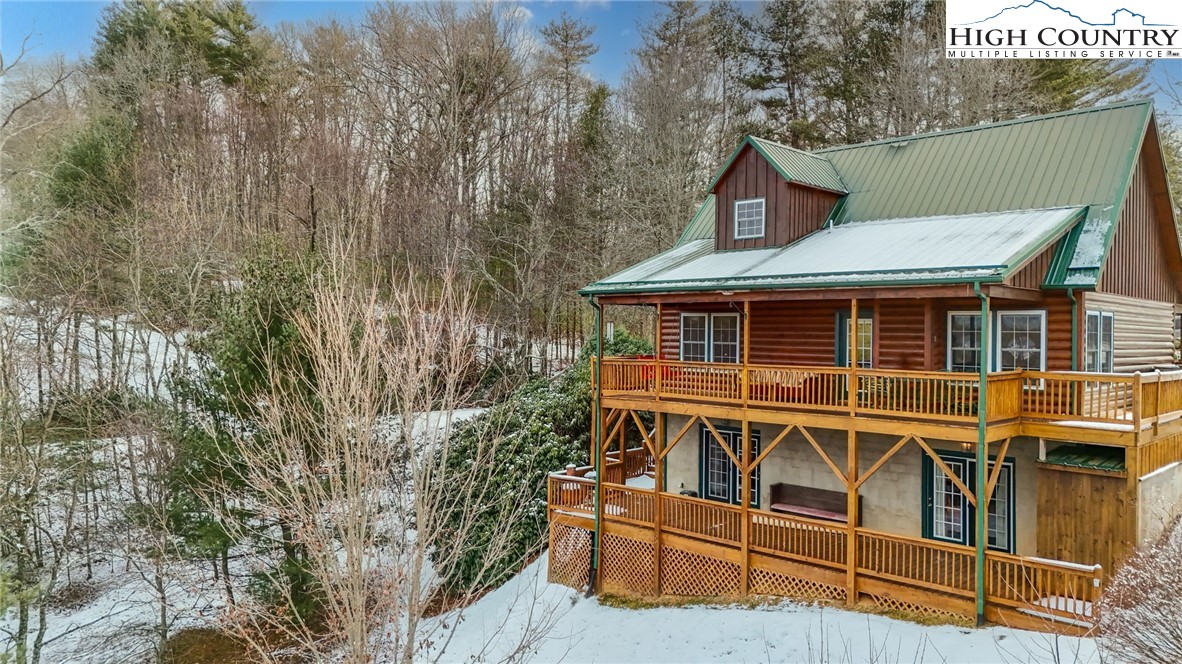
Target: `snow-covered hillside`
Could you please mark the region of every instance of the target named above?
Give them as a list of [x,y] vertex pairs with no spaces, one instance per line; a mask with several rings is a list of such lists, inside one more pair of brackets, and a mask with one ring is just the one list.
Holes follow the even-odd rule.
[[[503,661],[529,642],[527,660],[539,662],[908,662],[1015,662],[1100,663],[1095,641],[996,627],[973,629],[945,626],[928,626],[842,609],[785,602],[754,608],[743,606],[693,606],[643,609],[613,608],[571,589],[547,583],[545,556],[522,573],[466,610],[460,621],[451,630],[444,661]],[[492,634],[500,631],[491,648],[485,648]]]

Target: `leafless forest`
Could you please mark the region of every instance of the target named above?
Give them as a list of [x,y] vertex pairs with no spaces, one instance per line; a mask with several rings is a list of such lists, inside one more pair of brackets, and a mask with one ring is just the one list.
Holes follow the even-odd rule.
[[[203,597],[220,612],[223,630],[259,658],[343,656],[358,663],[378,654],[404,662],[443,657],[432,616],[482,593],[487,581],[440,585],[454,567],[477,579],[523,545],[491,536],[480,519],[439,520],[457,506],[505,503],[488,466],[457,464],[450,422],[427,415],[495,401],[533,377],[554,375],[571,364],[591,330],[590,311],[576,293],[581,286],[673,245],[701,201],[714,170],[746,133],[760,134],[805,149],[960,126],[1154,93],[1141,64],[1103,61],[950,61],[942,55],[942,4],[917,0],[779,0],[763,4],[669,2],[638,27],[643,39],[620,82],[597,81],[587,63],[613,40],[572,15],[538,26],[526,7],[508,3],[376,4],[350,24],[324,20],[265,29],[240,0],[127,0],[106,9],[90,57],[77,63],[27,49],[0,65],[0,599],[1,661],[40,662],[54,641],[72,637],[52,627],[52,612],[90,600],[113,575],[134,588],[155,619],[120,635],[120,656],[165,659],[167,644]],[[490,424],[467,459],[492,460],[514,433]],[[531,517],[511,504],[496,506],[500,534]],[[546,619],[537,616],[521,643],[541,637]],[[650,321],[622,319],[617,323],[645,335]],[[476,552],[459,544],[478,537],[492,542]],[[97,654],[113,646],[104,641],[85,645]]]

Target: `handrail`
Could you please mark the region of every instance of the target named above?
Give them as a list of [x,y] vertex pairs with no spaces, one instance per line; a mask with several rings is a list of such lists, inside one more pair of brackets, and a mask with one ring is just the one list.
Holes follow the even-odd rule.
[[[650,398],[854,414],[858,416],[902,417],[968,423],[977,421],[977,375],[955,372],[868,368],[854,370],[848,367],[694,362],[649,358],[604,358],[602,372],[604,395],[630,395]],[[1046,422],[1078,421],[1134,426],[1182,417],[1182,371],[1139,374],[1013,370],[989,373],[986,409],[989,422],[1004,422],[1022,419]],[[849,389],[855,380],[857,389]]]

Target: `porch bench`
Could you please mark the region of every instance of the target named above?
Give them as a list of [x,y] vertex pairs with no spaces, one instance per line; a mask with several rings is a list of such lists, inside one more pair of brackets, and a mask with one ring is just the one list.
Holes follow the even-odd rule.
[[[848,523],[849,518],[848,514],[847,493],[783,483],[771,484],[769,509],[774,512],[842,523]],[[861,496],[857,497],[858,512],[856,524],[861,522]]]

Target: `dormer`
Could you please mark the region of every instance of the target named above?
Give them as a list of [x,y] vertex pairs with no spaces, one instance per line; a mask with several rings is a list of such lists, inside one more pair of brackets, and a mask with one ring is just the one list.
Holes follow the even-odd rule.
[[717,174],[710,188],[715,197],[716,249],[744,249],[786,245],[822,227],[837,203],[849,191],[831,162],[822,157],[770,141],[749,136],[738,147]]

